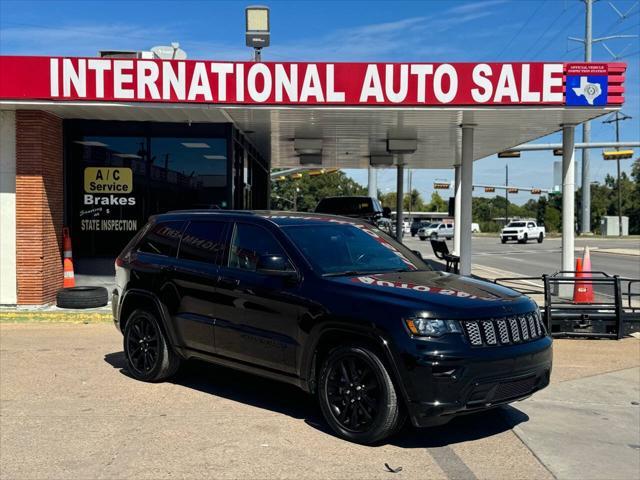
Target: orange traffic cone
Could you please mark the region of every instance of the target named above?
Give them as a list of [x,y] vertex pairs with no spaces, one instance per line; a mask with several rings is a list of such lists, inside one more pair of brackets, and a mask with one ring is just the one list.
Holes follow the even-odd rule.
[[63,285],[64,288],[70,288],[75,287],[75,280],[72,256],[71,237],[70,239],[69,229],[65,227],[63,230],[63,258],[64,256],[63,265],[64,276]]
[[576,272],[575,276],[577,280],[575,282],[574,286],[573,303],[576,304],[590,303],[588,296],[588,288],[586,282],[577,279],[584,278],[583,265],[582,259],[578,258],[576,261]]
[[[582,263],[583,271],[582,277],[587,278],[591,278],[592,276],[591,272],[592,266],[591,268],[590,252],[589,247],[585,246]],[[594,295],[593,286],[592,282],[583,282],[583,286],[586,290],[586,303],[594,303]]]

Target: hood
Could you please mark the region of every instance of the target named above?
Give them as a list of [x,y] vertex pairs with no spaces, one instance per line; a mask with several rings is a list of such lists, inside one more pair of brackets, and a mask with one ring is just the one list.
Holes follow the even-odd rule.
[[411,272],[394,272],[390,273],[339,277],[328,277],[327,280],[338,283],[345,287],[357,288],[362,291],[368,291],[374,293],[377,301],[385,297],[404,302],[409,301],[423,303],[427,306],[439,306],[449,309],[491,308],[508,305],[512,306],[516,303],[524,301],[530,303],[528,297],[510,289],[485,281],[437,271],[415,271]]

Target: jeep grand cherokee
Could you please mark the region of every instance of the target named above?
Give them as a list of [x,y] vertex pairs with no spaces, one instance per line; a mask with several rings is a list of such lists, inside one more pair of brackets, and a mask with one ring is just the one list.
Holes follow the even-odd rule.
[[416,427],[445,423],[455,415],[483,410],[527,397],[548,385],[552,362],[551,339],[546,333],[536,304],[523,294],[480,280],[431,270],[419,256],[366,222],[323,214],[298,214],[286,212],[240,212],[208,210],[171,213],[155,216],[134,238],[117,259],[113,307],[116,326],[123,332],[125,353],[130,373],[137,379],[155,382],[173,376],[182,361],[196,358],[293,384],[316,396],[326,421],[339,436],[360,443],[372,443],[388,437],[399,429],[407,416]]

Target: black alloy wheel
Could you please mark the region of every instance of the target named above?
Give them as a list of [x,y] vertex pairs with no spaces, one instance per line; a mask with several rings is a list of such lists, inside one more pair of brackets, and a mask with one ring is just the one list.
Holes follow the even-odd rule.
[[138,315],[130,320],[128,326],[130,326],[129,333],[127,336],[127,355],[131,365],[135,371],[142,374],[146,374],[152,370],[156,365],[159,355],[159,333],[155,324],[147,315]]
[[395,433],[402,425],[404,417],[393,383],[384,365],[376,354],[364,347],[346,346],[333,350],[326,359],[320,374],[318,391],[320,404],[324,417],[336,433],[347,440],[365,444],[374,443]]
[[129,371],[134,378],[145,381],[154,382],[163,380],[173,375],[179,367],[180,359],[169,345],[155,315],[145,310],[135,310],[129,317],[125,326],[123,343]]
[[380,408],[380,387],[372,368],[361,359],[353,356],[346,356],[337,361],[332,365],[327,384],[327,393],[331,410],[342,427],[353,432],[363,432],[369,429]]

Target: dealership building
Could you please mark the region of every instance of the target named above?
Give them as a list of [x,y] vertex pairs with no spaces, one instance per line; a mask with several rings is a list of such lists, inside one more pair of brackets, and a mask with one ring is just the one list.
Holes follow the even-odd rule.
[[[0,56],[0,305],[51,304],[63,281],[62,230],[70,229],[76,273],[110,272],[117,254],[150,215],[170,210],[195,208],[268,209],[271,169],[309,166],[337,168],[397,167],[401,191],[403,168],[455,168],[456,224],[470,226],[473,161],[561,130],[563,134],[563,187],[574,188],[574,126],[623,106],[625,64],[503,63],[310,63],[232,62],[151,59]],[[461,255],[462,274],[471,272],[471,228],[456,228],[455,250]],[[563,239],[564,262],[573,263],[573,228]],[[564,197],[563,214],[573,226],[573,195]]]

